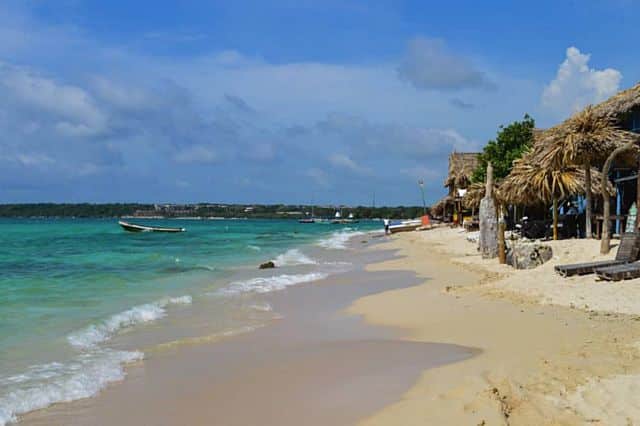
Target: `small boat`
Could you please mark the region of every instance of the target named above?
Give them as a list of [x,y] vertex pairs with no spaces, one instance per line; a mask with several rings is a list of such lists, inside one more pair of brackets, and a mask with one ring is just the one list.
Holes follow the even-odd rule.
[[139,225],[130,223],[123,221],[118,221],[119,225],[126,231],[131,232],[160,232],[171,233],[184,232],[187,230],[184,228],[158,227]]
[[333,224],[340,224],[344,223],[343,218],[342,220],[342,215],[340,211],[336,211],[334,218],[331,222]]
[[413,231],[422,226],[422,219],[413,219],[411,220],[405,220],[397,222],[392,222],[389,227],[390,234],[391,233],[406,232]]
[[[311,211],[311,216],[309,217],[305,217],[298,220],[298,222],[304,224],[308,224],[315,223],[316,221],[315,215],[314,212],[314,206],[312,206]],[[306,215],[310,214],[307,211]]]

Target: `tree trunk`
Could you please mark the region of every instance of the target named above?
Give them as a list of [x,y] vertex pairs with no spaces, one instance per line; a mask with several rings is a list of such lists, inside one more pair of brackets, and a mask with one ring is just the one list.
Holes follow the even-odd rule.
[[610,250],[610,234],[609,229],[610,223],[609,219],[610,215],[610,195],[608,194],[604,195],[603,191],[603,222],[602,227],[601,250],[601,254],[607,254]]
[[558,200],[556,196],[554,196],[553,199],[553,238],[554,240],[558,240]]
[[610,210],[610,195],[607,191],[608,177],[610,169],[616,156],[617,156],[621,153],[634,147],[635,141],[626,144],[614,150],[607,159],[603,167],[601,181],[601,186],[603,205],[603,220],[602,231],[601,248],[600,250],[601,254],[607,254],[610,250],[609,220]]
[[591,175],[591,166],[590,161],[587,160],[584,165],[585,169],[585,178],[586,200],[586,222],[585,226],[586,234],[586,238],[593,238],[592,229],[592,208]]

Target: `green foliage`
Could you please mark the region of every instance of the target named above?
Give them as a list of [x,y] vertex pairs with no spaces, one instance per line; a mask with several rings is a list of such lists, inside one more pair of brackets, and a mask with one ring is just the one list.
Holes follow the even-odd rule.
[[[169,209],[156,210],[153,204],[69,204],[39,203],[37,204],[0,204],[0,218],[54,218],[112,218],[135,215],[143,216],[186,217],[264,218],[285,219],[296,219],[310,216],[312,209],[315,217],[333,218],[337,208],[332,206],[285,205],[283,204],[265,205],[221,204],[197,204],[173,206]],[[350,212],[358,219],[382,218],[401,219],[414,218],[422,215],[424,208],[417,206],[377,207],[358,206],[343,208],[343,215],[347,216]]]
[[506,177],[511,170],[513,161],[520,158],[525,150],[531,145],[533,138],[533,130],[535,127],[535,120],[527,114],[525,114],[522,121],[515,121],[507,126],[500,126],[495,140],[489,141],[480,155],[480,165],[475,171],[472,177],[472,182],[483,182],[486,177],[487,162],[491,162],[493,166],[495,179],[500,179]]

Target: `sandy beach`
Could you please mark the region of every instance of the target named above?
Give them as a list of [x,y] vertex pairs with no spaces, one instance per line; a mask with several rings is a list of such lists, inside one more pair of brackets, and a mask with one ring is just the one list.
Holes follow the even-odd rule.
[[283,317],[251,333],[205,339],[190,339],[147,349],[144,362],[129,367],[127,380],[107,388],[96,397],[58,405],[28,414],[21,420],[28,425],[58,424],[85,425],[119,424],[322,425],[443,425],[447,424],[510,425],[636,424],[640,416],[640,406],[634,392],[640,387],[640,315],[637,282],[602,283],[589,276],[564,279],[552,272],[555,264],[599,257],[597,241],[573,240],[551,242],[555,258],[537,269],[517,271],[494,260],[482,260],[465,234],[456,229],[438,228],[429,231],[406,233],[364,244],[356,237],[349,258],[362,266],[350,272],[267,295],[263,300]]
[[459,230],[442,228],[429,231],[409,233],[392,237],[387,246],[398,250],[399,258],[371,266],[370,271],[410,270],[427,280],[420,286],[386,292],[360,299],[349,308],[349,312],[363,316],[369,323],[402,327],[408,340],[438,342],[477,347],[483,351],[480,355],[462,362],[423,372],[414,386],[401,399],[361,421],[363,425],[485,424],[489,425],[594,424],[636,424],[640,419],[640,406],[635,391],[640,385],[640,355],[638,343],[640,336],[640,290],[637,282],[611,283],[596,282],[593,276],[564,279],[552,272],[555,264],[598,258],[598,241],[568,240],[548,243],[554,248],[554,259],[536,269],[517,271],[494,260],[482,260],[475,250],[475,243],[468,242]]

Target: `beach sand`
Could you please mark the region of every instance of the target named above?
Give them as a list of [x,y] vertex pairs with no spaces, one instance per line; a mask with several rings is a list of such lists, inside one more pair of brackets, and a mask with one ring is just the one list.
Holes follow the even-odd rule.
[[554,264],[598,258],[598,241],[572,240],[552,243],[555,255],[553,260],[535,270],[517,271],[494,260],[483,260],[459,230],[441,228],[419,233],[415,232],[397,236],[386,246],[399,249],[399,258],[371,266],[371,271],[410,270],[429,280],[420,286],[391,291],[362,298],[349,307],[349,313],[361,315],[371,323],[398,327],[406,330],[405,337],[412,341],[440,342],[480,348],[482,353],[463,362],[424,371],[415,386],[397,402],[360,421],[364,425],[404,425],[485,424],[489,425],[596,424],[638,424],[640,420],[640,403],[636,391],[640,386],[640,354],[637,343],[640,339],[640,286],[637,280],[621,284],[596,282],[592,276],[564,279],[553,273]]

